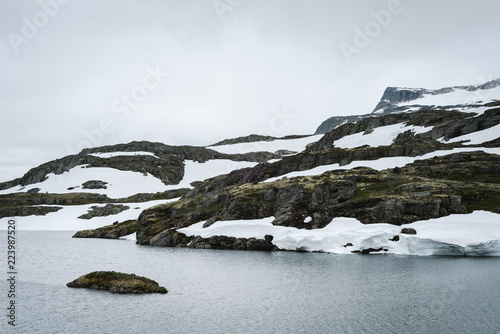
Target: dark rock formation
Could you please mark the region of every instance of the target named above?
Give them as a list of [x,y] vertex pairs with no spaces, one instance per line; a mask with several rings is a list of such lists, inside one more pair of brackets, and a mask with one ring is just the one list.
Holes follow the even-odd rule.
[[216,143],[210,146],[218,146],[234,144],[243,143],[248,143],[262,141],[267,141],[294,139],[308,137],[308,135],[294,135],[282,137],[280,138],[276,137],[259,135],[255,134],[250,135],[236,138],[223,140]]
[[265,251],[270,251],[277,250],[277,247],[272,244],[273,237],[267,234],[264,239],[248,238],[250,239],[243,238],[239,238],[223,236],[214,236],[207,238],[196,237],[186,246],[191,248],[212,249],[246,250]]
[[417,234],[417,231],[415,229],[411,228],[403,228],[401,231],[402,234],[415,235]]
[[54,206],[36,206],[2,207],[0,206],[0,218],[9,217],[22,217],[34,215],[38,216],[45,215],[49,213],[56,212],[63,208],[62,207]]
[[159,293],[164,294],[168,292],[164,287],[160,287],[158,283],[150,279],[132,274],[128,274],[111,271],[96,271],[80,277],[71,282],[67,283],[67,287],[78,288],[84,288],[98,290],[106,290],[113,293],[128,294]]
[[28,189],[27,193],[34,194],[35,194],[39,193],[41,189],[39,188],[33,188],[29,190]]
[[100,180],[91,180],[82,184],[82,188],[85,189],[107,189],[107,188],[106,184],[108,183]]
[[102,207],[98,206],[92,206],[88,213],[82,215],[77,218],[82,219],[91,219],[95,217],[102,217],[111,215],[115,215],[121,212],[129,209],[131,207],[120,204],[116,205],[117,204],[106,204],[106,205]]
[[316,129],[315,134],[325,134],[334,129],[342,125],[346,124],[355,123],[363,119],[372,116],[369,114],[364,114],[366,115],[346,116],[334,116],[329,118],[321,123],[319,127]]
[[119,238],[136,232],[137,228],[137,220],[129,220],[119,223],[117,222],[111,225],[101,227],[96,229],[86,230],[80,231],[73,235],[73,238],[94,238],[115,239],[119,239]]
[[355,253],[365,255],[367,255],[374,252],[383,252],[381,251],[387,252],[388,250],[389,249],[380,248],[376,249],[372,248],[366,248],[368,249],[356,250],[351,251],[351,253]]

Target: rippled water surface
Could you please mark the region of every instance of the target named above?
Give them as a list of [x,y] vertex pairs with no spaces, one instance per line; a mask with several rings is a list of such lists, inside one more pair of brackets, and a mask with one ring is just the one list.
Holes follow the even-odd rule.
[[[177,249],[138,246],[127,240],[71,239],[72,232],[51,232],[19,231],[17,237],[17,327],[8,326],[5,311],[0,326],[0,333],[288,333],[500,333],[500,258],[409,257],[384,255],[370,256],[283,252],[264,253],[258,252]],[[154,279],[170,291],[165,295],[117,295],[106,292],[66,288],[65,283],[94,270],[112,270],[133,273]],[[2,310],[7,308],[7,281],[3,278],[0,283]],[[6,266],[6,233],[2,230],[0,238]],[[6,268],[1,275],[8,276]]]

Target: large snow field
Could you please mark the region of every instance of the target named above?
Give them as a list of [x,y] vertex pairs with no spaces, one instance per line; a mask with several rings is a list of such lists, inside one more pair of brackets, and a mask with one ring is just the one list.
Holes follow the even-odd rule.
[[[116,198],[127,197],[139,193],[153,193],[165,191],[166,186],[158,179],[150,174],[144,175],[142,173],[129,171],[123,171],[111,168],[103,167],[98,167],[86,168],[86,166],[76,166],[67,172],[57,175],[53,173],[47,174],[48,178],[41,182],[29,185],[25,187],[20,186],[0,191],[0,194],[6,194],[16,192],[27,191],[34,188],[41,188],[40,192],[57,193],[70,193],[83,192],[104,194],[112,198]],[[100,180],[108,183],[106,189],[83,189],[82,184],[90,180]],[[67,189],[74,187],[74,189],[69,190]]]
[[404,123],[399,123],[391,125],[376,128],[370,133],[364,135],[364,132],[360,132],[350,135],[345,136],[340,139],[335,141],[333,145],[339,148],[354,148],[366,145],[373,147],[391,145],[398,135],[409,130],[416,134],[423,133],[430,131],[434,127],[429,127],[409,126]]
[[242,154],[246,153],[264,151],[273,153],[279,150],[287,150],[296,152],[300,152],[304,150],[308,144],[318,141],[324,135],[315,135],[296,139],[280,139],[272,141],[262,141],[247,143],[243,143],[206,147],[218,152],[228,154]]
[[417,160],[421,160],[430,159],[430,158],[464,152],[482,151],[486,153],[500,155],[500,148],[467,147],[463,148],[455,148],[451,150],[440,150],[428,153],[422,156],[410,157],[403,156],[382,158],[374,160],[364,160],[354,161],[341,167],[338,163],[320,166],[307,170],[291,172],[280,176],[267,179],[261,182],[273,182],[281,179],[285,177],[310,176],[320,175],[328,171],[343,169],[343,170],[352,169],[358,167],[368,167],[379,171],[390,168],[402,167]]
[[[183,188],[191,188],[190,183],[194,181],[201,181],[221,174],[225,174],[237,169],[254,166],[258,163],[251,162],[224,160],[210,160],[204,163],[200,163],[189,160],[185,162],[185,173],[183,178],[179,184],[167,186],[158,179],[150,174],[144,175],[138,172],[117,170],[113,168],[99,167],[86,168],[86,166],[76,166],[69,171],[58,175],[52,173],[48,174],[48,179],[41,182],[23,187],[19,186],[0,191],[0,194],[7,194],[17,192],[25,192],[34,188],[41,188],[40,192],[57,193],[70,193],[83,192],[104,194],[111,198],[118,198],[127,197],[139,193],[151,193],[162,192],[167,190]],[[83,189],[81,184],[90,180],[100,180],[108,183],[106,189]],[[74,188],[69,191],[68,188]]]
[[[273,217],[257,220],[219,221],[208,227],[203,229],[204,221],[179,230],[189,236],[197,235],[206,238],[216,235],[222,235],[240,238],[256,238],[263,239],[265,235],[273,235],[273,243],[281,249],[290,250],[322,251],[331,253],[348,254],[353,250],[359,250],[371,248],[376,249],[382,248],[388,251],[383,253],[413,255],[462,255],[485,256],[500,256],[500,214],[483,211],[476,211],[470,214],[460,215],[452,215],[440,218],[417,222],[401,226],[385,224],[372,224],[366,225],[353,218],[334,218],[330,224],[321,229],[308,230],[272,225]],[[416,235],[400,234],[401,228],[413,228],[417,231]],[[390,241],[395,235],[399,235],[400,241]],[[352,246],[344,247],[349,242]]]
[[78,217],[88,212],[92,206],[104,207],[107,204],[96,204],[76,205],[72,206],[50,205],[63,207],[59,211],[50,213],[43,216],[9,217],[0,219],[1,224],[0,229],[7,229],[7,220],[12,219],[16,219],[16,228],[19,230],[76,230],[93,229],[111,224],[116,221],[120,222],[131,219],[137,219],[140,214],[143,210],[153,206],[178,200],[179,199],[173,199],[169,200],[159,200],[137,203],[113,203],[116,204],[121,204],[131,207],[117,214],[103,217],[95,217],[91,219],[79,219]]

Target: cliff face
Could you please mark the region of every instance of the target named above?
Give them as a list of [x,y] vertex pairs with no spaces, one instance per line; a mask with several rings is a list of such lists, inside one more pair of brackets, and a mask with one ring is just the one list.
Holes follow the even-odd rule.
[[374,111],[375,112],[381,109],[386,109],[390,107],[394,106],[400,103],[415,100],[422,97],[426,94],[430,93],[431,91],[424,89],[414,89],[394,87],[387,87],[380,101],[375,108]]
[[361,115],[359,116],[337,116],[331,117],[326,120],[322,122],[315,132],[315,134],[324,134],[344,124],[351,123],[356,123],[356,122],[361,120],[367,116],[365,115]]

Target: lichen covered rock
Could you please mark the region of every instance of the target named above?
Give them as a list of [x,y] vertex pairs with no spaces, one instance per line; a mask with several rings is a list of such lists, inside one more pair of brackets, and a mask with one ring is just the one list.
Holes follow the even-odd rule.
[[71,282],[67,283],[67,287],[78,288],[84,288],[98,290],[107,290],[113,293],[132,294],[155,293],[161,293],[163,294],[168,292],[166,288],[160,287],[158,283],[150,279],[132,274],[128,274],[111,271],[96,271],[80,277]]

